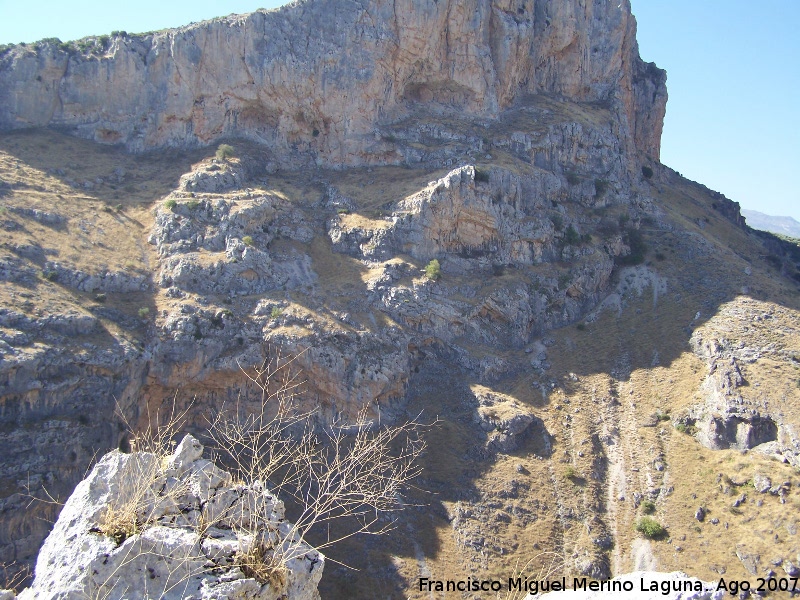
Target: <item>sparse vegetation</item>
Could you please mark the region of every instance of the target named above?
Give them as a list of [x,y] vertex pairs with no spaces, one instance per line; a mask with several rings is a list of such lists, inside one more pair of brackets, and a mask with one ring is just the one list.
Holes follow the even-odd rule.
[[215,155],[218,160],[226,160],[235,156],[235,152],[234,148],[230,145],[226,144],[220,144],[217,149]]
[[350,211],[346,208],[337,208],[337,214],[343,215],[348,214],[349,214]]
[[640,506],[642,511],[645,515],[650,515],[655,513],[656,509],[656,504],[651,500],[647,499],[642,501]]
[[200,206],[200,202],[197,200],[192,199],[186,203],[186,205],[190,210],[194,210],[196,209]]
[[576,173],[570,172],[566,174],[566,179],[569,185],[573,186],[578,185],[581,181],[581,179]]
[[439,262],[437,259],[433,259],[425,266],[425,273],[427,277],[431,280],[436,281],[441,278],[441,267]]
[[623,232],[623,241],[630,247],[630,253],[625,256],[621,256],[616,259],[617,264],[624,266],[631,266],[641,264],[644,262],[647,250],[647,246],[642,235],[639,230],[633,227],[626,227]]
[[654,173],[652,169],[648,166],[644,165],[646,166],[642,166],[642,173],[645,178],[648,179],[652,178]]
[[564,243],[567,245],[578,245],[581,241],[581,237],[575,229],[571,223],[567,228],[565,232],[564,239]]
[[490,174],[488,170],[484,168],[479,167],[475,166],[475,182],[486,183],[490,182]]
[[679,422],[675,425],[675,429],[681,433],[692,436],[696,433],[696,426]]
[[249,235],[245,235],[244,237],[243,235],[242,242],[247,246],[252,247],[254,243],[253,237]]
[[641,518],[636,522],[635,529],[645,537],[649,539],[659,539],[665,535],[666,531],[660,523],[651,517],[647,516]]
[[65,52],[69,52],[72,48],[71,44],[68,42],[62,42],[59,38],[55,37],[45,38],[33,43],[34,50],[38,50],[45,45],[49,45],[58,49]]
[[[313,414],[299,411],[293,403],[300,384],[290,370],[292,362],[276,359],[246,374],[262,391],[261,411],[244,417],[240,413],[220,414],[209,424],[209,434],[214,443],[214,448],[232,468],[235,479],[245,482],[266,482],[275,495],[297,499],[299,506],[287,531],[281,531],[281,542],[276,544],[266,561],[263,548],[253,547],[249,554],[260,561],[239,558],[260,581],[270,581],[291,560],[304,554],[311,529],[324,528],[330,523],[348,523],[346,533],[330,534],[335,530],[329,528],[323,541],[314,546],[320,550],[359,533],[382,534],[392,529],[391,521],[381,520],[380,515],[400,508],[400,495],[410,481],[419,474],[418,459],[426,445],[419,435],[420,424],[412,422],[391,426],[367,426],[366,413],[362,411],[354,423],[334,423],[325,433],[314,429]],[[255,516],[254,522],[268,520],[269,513]],[[272,511],[271,504],[265,503],[262,509]]]
[[163,205],[165,209],[172,211],[176,208],[177,204],[176,200],[171,198],[171,199],[166,200]]
[[594,179],[595,191],[595,197],[598,198],[602,197],[608,189],[609,185],[608,181],[604,179]]
[[139,318],[143,319],[147,319],[149,317],[150,313],[150,309],[147,307],[142,307],[138,309],[138,314]]
[[272,319],[276,319],[279,317],[283,314],[283,310],[282,308],[277,306],[273,306],[271,310],[270,315]]

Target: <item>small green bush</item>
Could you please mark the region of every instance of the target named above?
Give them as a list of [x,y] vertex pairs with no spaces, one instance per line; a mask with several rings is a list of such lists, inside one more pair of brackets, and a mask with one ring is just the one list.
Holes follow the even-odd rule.
[[577,473],[574,467],[570,465],[571,466],[567,466],[564,472],[564,476],[568,479],[574,479],[577,477]]
[[218,160],[227,160],[235,155],[235,151],[233,147],[227,144],[220,144],[217,149],[215,155]]
[[579,323],[578,325],[577,323],[576,329],[579,331],[585,331],[586,329],[586,325],[583,323]]
[[186,204],[189,209],[193,210],[198,208],[200,204],[200,202],[196,200],[191,200],[186,203]]
[[98,293],[94,295],[94,300],[99,303],[103,303],[106,301],[107,297],[105,293]]
[[281,316],[283,312],[283,309],[277,306],[273,306],[271,310],[271,311],[270,315],[272,319],[275,319]]
[[437,259],[433,259],[426,265],[425,269],[425,273],[428,278],[434,281],[438,280],[441,276],[441,267],[439,262]]
[[149,317],[150,313],[150,309],[147,307],[140,307],[138,311],[138,316],[143,319],[145,319]]
[[618,265],[627,266],[632,266],[640,264],[644,262],[647,250],[647,246],[640,231],[632,227],[627,227],[623,233],[623,241],[630,247],[630,254],[623,257],[617,257],[616,261]]
[[169,199],[164,202],[164,208],[173,212],[177,205],[177,201],[174,199]]
[[644,500],[641,504],[641,508],[643,513],[647,515],[653,514],[656,509],[655,503],[651,500]]
[[247,235],[242,238],[242,242],[246,245],[249,246],[253,246],[254,242],[252,237],[248,235]]
[[43,270],[41,273],[42,278],[43,278],[49,281],[54,281],[57,279],[58,275],[57,271],[51,270]]
[[570,186],[571,185],[578,185],[581,181],[580,177],[576,174],[571,172],[566,174],[566,179]]
[[642,173],[644,177],[648,179],[652,178],[652,177],[654,173],[652,169],[648,166],[642,166]]
[[341,215],[345,214],[349,214],[350,211],[346,208],[338,208],[336,212]]
[[479,167],[475,167],[475,177],[474,175],[475,182],[479,182],[488,183],[490,180],[490,175],[488,170]]
[[557,214],[551,216],[550,219],[553,224],[555,231],[561,231],[563,227],[563,220],[561,216]]
[[568,245],[576,245],[580,243],[581,237],[575,229],[571,223],[567,228],[565,232],[564,242]]
[[636,522],[635,529],[649,539],[655,539],[665,536],[663,535],[667,532],[659,522],[652,518],[646,516],[641,518]]

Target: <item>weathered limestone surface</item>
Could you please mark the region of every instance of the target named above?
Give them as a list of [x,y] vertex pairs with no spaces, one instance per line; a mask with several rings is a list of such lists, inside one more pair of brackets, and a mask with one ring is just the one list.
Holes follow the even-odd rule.
[[[284,520],[283,503],[258,483],[232,485],[231,474],[202,458],[203,446],[188,434],[162,465],[160,456],[147,452],[123,454],[115,450],[102,458],[69,498],[39,554],[33,584],[20,594],[20,598],[52,599],[79,598],[156,598],[192,599],[232,598],[318,600],[317,586],[324,566],[324,556],[295,539],[291,524]],[[243,572],[238,556],[257,543],[263,545],[267,555],[292,547],[283,575],[265,584]],[[125,530],[125,515],[138,524],[134,532],[112,537],[105,532],[113,522],[118,530]]]
[[11,128],[52,125],[70,129],[82,136],[139,150],[157,146],[205,144],[223,135],[242,135],[280,147],[311,151],[328,165],[398,162],[391,148],[373,136],[375,126],[409,115],[419,103],[493,118],[526,93],[553,93],[581,101],[607,101],[620,116],[620,126],[639,150],[657,159],[666,97],[664,72],[639,58],[630,3],[574,0],[479,1],[377,0],[369,3],[337,0],[300,2],[272,11],[227,17],[153,34],[114,37],[100,56],[43,44],[37,49],[17,47],[0,56],[0,127]]

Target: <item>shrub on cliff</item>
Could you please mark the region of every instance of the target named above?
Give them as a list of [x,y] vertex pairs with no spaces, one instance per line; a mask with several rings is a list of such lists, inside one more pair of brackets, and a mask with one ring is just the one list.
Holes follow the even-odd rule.
[[425,273],[428,278],[434,281],[438,280],[441,276],[441,267],[439,262],[437,259],[433,259],[426,265],[425,269]]
[[220,144],[217,149],[215,155],[218,160],[227,160],[228,158],[232,158],[235,154],[234,148],[227,144]]

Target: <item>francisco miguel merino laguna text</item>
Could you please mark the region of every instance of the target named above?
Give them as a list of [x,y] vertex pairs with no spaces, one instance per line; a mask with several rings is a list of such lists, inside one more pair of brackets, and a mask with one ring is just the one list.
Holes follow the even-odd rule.
[[[432,591],[474,592],[481,591],[520,591],[534,594],[552,591],[563,591],[568,590],[566,577],[550,580],[531,580],[518,577],[509,579],[506,587],[500,580],[488,579],[479,579],[470,577],[460,580],[439,580],[422,577],[419,581],[419,592]],[[659,592],[665,596],[675,592],[689,591],[700,592],[704,590],[702,581],[696,580],[675,580],[647,581],[641,578],[638,591]],[[572,579],[572,589],[587,591],[629,592],[634,591],[635,586],[633,581],[625,580],[594,580],[585,577]]]

